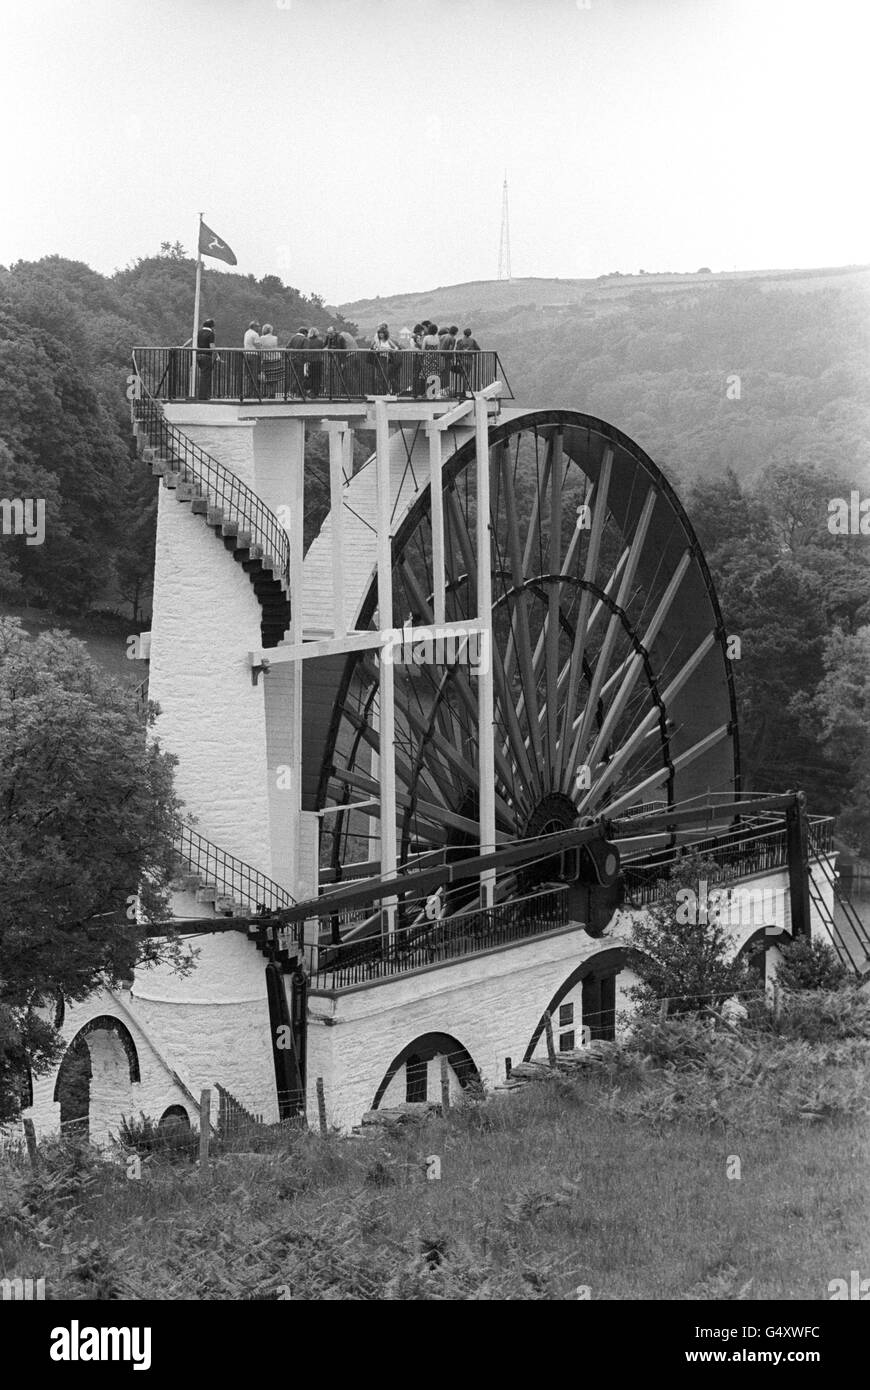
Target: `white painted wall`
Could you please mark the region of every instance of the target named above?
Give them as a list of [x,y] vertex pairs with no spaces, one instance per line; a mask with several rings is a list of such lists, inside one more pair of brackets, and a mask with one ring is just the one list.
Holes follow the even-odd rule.
[[[309,1105],[313,1105],[315,1080],[322,1075],[330,1121],[343,1129],[355,1124],[369,1107],[393,1059],[414,1039],[429,1032],[443,1032],[455,1038],[468,1052],[488,1085],[503,1080],[505,1056],[520,1062],[542,1015],[561,984],[583,962],[621,942],[621,936],[609,933],[595,941],[581,928],[570,928],[491,952],[332,995],[311,992],[309,1004],[308,1063]],[[404,1068],[388,1090],[404,1099]],[[429,1065],[429,1089],[433,1099],[439,1084],[434,1062]],[[535,1055],[546,1056],[546,1045],[542,1038]]]
[[177,755],[176,787],[187,808],[197,819],[196,830],[234,855],[271,875],[269,804],[263,682],[252,685],[248,653],[261,647],[260,607],[247,574],[211,530],[172,490],[161,487],[158,512],[149,694],[162,708],[153,731],[165,750]]
[[[265,958],[240,932],[225,931],[185,938],[199,952],[195,969],[185,977],[164,966],[138,971],[130,991],[98,991],[80,1004],[68,1006],[61,1033],[68,1045],[87,1022],[102,1014],[117,1018],[129,1028],[138,1052],[141,1082],[130,1083],[126,1055],[111,1035],[98,1031],[86,1036],[92,1062],[90,1129],[92,1140],[103,1144],[122,1116],[143,1112],[156,1120],[169,1105],[182,1104],[195,1124],[201,1088],[212,1087],[212,1119],[217,1117],[218,1099],[214,1083],[220,1083],[250,1110],[272,1121],[278,1118],[265,981]],[[28,1112],[39,1134],[53,1132],[59,1127],[60,1107],[52,1099],[58,1067],[34,1082],[34,1105]]]

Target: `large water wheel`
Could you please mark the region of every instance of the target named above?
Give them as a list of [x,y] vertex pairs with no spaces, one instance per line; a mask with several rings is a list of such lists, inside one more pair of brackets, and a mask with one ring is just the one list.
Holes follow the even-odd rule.
[[[739,765],[733,686],[720,611],[707,568],[688,519],[666,478],[636,444],[605,422],[573,412],[553,410],[517,414],[490,429],[490,463],[496,833],[502,843],[570,824],[579,816],[621,813],[739,789]],[[476,678],[467,664],[396,665],[396,789],[399,862],[430,850],[466,851],[478,841],[478,741]],[[378,796],[378,658],[368,651],[346,659],[338,684],[331,724],[320,762],[317,806],[338,807]],[[377,588],[374,577],[359,606],[357,628],[432,624],[433,598],[430,494],[422,488],[397,525],[393,541],[394,613],[376,622]],[[467,434],[443,467],[447,621],[475,616],[475,445]],[[324,818],[324,861],[336,867],[370,857],[378,806],[363,814],[337,812]],[[506,875],[496,888],[500,898],[516,891],[516,879]]]

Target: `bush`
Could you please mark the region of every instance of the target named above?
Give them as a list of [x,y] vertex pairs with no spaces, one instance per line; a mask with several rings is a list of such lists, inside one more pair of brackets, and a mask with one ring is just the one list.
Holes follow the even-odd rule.
[[729,928],[722,919],[722,894],[730,882],[717,863],[693,851],[682,853],[669,867],[668,877],[661,880],[661,894],[644,915],[632,921],[632,950],[629,961],[640,982],[627,990],[640,1015],[657,1015],[663,1003],[668,1015],[688,1015],[706,1012],[713,1001],[751,992],[755,987],[744,960],[734,959]]
[[125,1151],[131,1151],[144,1156],[161,1156],[172,1158],[195,1159],[198,1153],[199,1139],[198,1131],[180,1123],[158,1123],[141,1111],[139,1119],[122,1117],[116,1143]]
[[829,944],[822,941],[801,937],[783,946],[782,959],[777,968],[777,982],[782,988],[793,991],[804,990],[836,990],[847,980],[848,973]]
[[769,1028],[783,1037],[798,1039],[813,1043],[830,1043],[848,1040],[870,1040],[870,989],[866,986],[860,989],[848,986],[837,990],[808,990],[783,995],[778,1018],[769,1013]]

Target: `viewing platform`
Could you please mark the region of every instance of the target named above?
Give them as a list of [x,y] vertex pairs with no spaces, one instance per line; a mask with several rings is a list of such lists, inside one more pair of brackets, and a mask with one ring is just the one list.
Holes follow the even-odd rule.
[[427,352],[415,350],[374,351],[370,349],[349,349],[248,351],[215,347],[210,357],[204,352],[178,347],[135,347],[133,357],[144,388],[157,401],[170,402],[261,404],[268,403],[364,402],[372,396],[388,396],[407,401],[461,401],[499,382],[501,398],[513,399],[513,393],[497,353],[488,351]]

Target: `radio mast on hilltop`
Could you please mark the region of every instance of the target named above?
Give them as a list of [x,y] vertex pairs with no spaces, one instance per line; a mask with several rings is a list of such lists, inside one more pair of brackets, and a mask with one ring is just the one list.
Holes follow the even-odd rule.
[[512,280],[511,269],[510,240],[508,194],[506,171],[503,186],[501,233],[500,238],[498,272],[498,280]]

